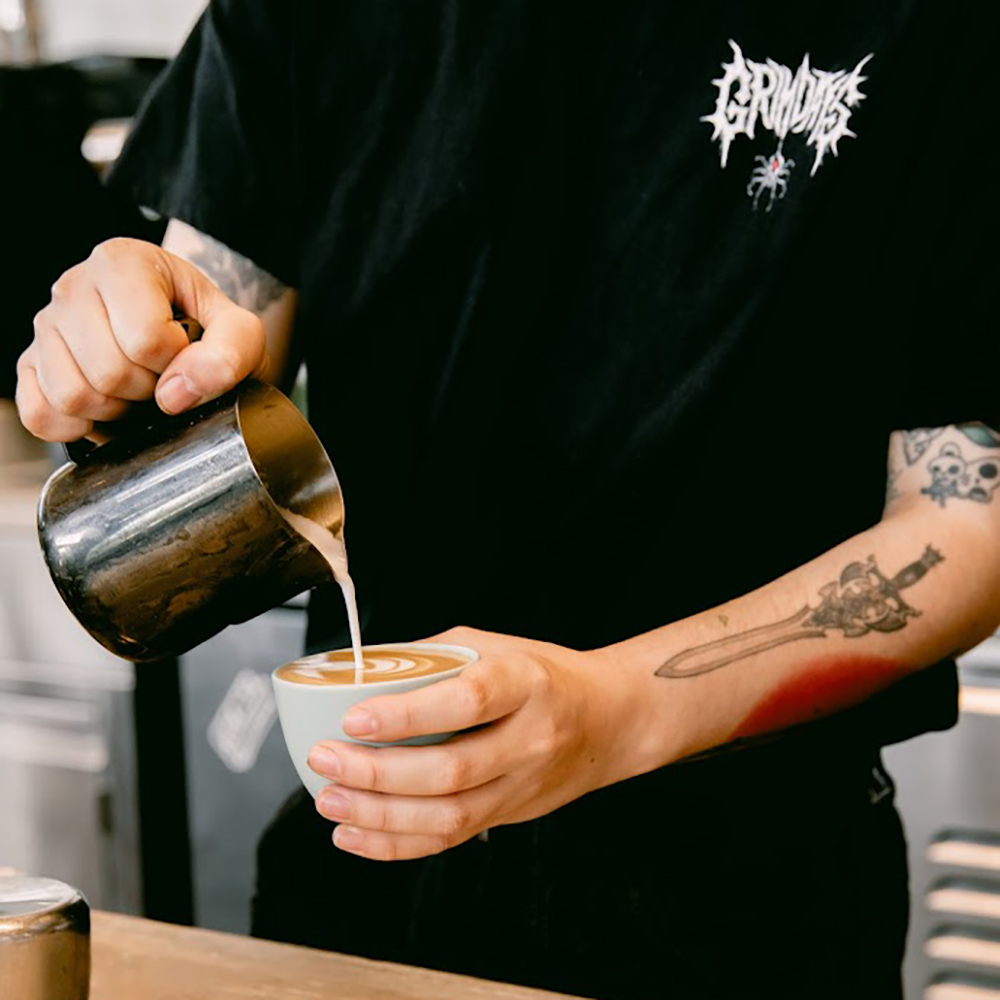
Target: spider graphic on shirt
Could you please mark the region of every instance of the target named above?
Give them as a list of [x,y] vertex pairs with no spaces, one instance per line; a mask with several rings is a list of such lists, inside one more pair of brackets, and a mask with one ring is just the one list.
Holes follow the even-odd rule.
[[769,158],[759,155],[754,158],[760,165],[753,169],[751,179],[747,186],[747,194],[753,197],[753,206],[756,211],[761,196],[765,191],[770,192],[766,210],[770,212],[776,199],[784,198],[787,190],[787,179],[796,162],[784,156],[780,146]]

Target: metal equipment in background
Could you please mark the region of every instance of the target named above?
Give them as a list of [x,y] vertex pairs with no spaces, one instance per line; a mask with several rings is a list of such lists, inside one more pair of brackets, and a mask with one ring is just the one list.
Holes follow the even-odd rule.
[[277,726],[269,670],[301,654],[307,615],[301,598],[231,628],[179,660],[135,666],[106,652],[83,631],[57,595],[39,550],[33,522],[35,488],[0,487],[0,866],[59,879],[79,888],[95,908],[245,933],[249,926],[256,843],[266,823],[299,784]]
[[271,669],[302,654],[305,639],[306,615],[304,598],[270,611],[256,620],[231,627],[180,660],[187,800],[191,849],[194,921],[198,926],[239,933],[249,932],[257,843],[260,835],[287,797],[300,787],[277,722],[270,677]]
[[76,888],[55,880],[20,876],[0,875],[0,995],[21,1000],[81,1000],[89,995],[90,973],[90,912],[87,902]]
[[888,749],[884,758],[897,783],[897,799],[909,842],[911,877],[911,923],[905,972],[907,1000],[1000,1000],[1000,636],[994,636],[960,659],[961,719],[953,730],[925,735]]
[[134,913],[143,912],[139,818],[137,797],[134,704],[135,676],[133,666],[111,656],[94,643],[73,620],[53,588],[39,550],[33,521],[36,487],[0,487],[0,795],[0,866],[56,878],[78,887],[95,906]]

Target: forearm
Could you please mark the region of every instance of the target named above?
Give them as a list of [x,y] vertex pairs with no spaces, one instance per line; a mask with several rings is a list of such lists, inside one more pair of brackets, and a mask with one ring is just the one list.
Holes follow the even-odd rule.
[[446,849],[486,829],[539,817],[589,792],[748,737],[777,733],[846,707],[953,652],[967,648],[990,633],[998,616],[996,594],[1000,593],[1000,537],[984,504],[966,512],[942,509],[933,501],[899,506],[878,525],[756,591],[708,611],[610,647],[583,652],[536,641],[459,628],[434,639],[476,649],[481,657],[458,677],[414,692],[370,698],[343,725],[354,738],[396,742],[430,733],[468,731],[437,747],[376,748],[338,741],[318,746],[309,766],[336,784],[316,800],[320,814],[341,823],[335,844],[367,858],[414,858]]
[[341,824],[335,844],[364,857],[390,859],[420,857],[456,845],[485,829],[540,817],[593,790],[699,754],[730,746],[739,738],[767,737],[848,707],[908,675],[986,638],[1000,621],[1000,500],[1000,435],[979,424],[893,434],[889,471],[890,498],[882,522],[760,589],[705,612],[609,647],[582,651],[533,640],[457,628],[435,639],[476,649],[480,657],[459,676],[416,691],[370,698],[344,719],[345,732],[357,740],[400,741],[445,731],[461,734],[435,747],[374,747],[336,740],[316,746],[309,766],[336,785],[317,798],[319,812]]
[[856,704],[908,674],[975,645],[992,632],[1000,621],[1000,535],[989,507],[959,511],[914,502],[809,563],[744,597],[609,648],[616,669],[629,675],[640,742],[629,768],[634,774],[747,737],[754,737],[808,722]]

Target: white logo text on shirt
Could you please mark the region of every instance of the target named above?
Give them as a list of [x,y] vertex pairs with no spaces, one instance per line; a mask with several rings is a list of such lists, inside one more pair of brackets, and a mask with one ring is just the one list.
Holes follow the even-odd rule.
[[733,61],[722,64],[723,76],[712,81],[719,91],[714,113],[700,118],[713,126],[712,140],[719,139],[722,168],[726,167],[730,146],[740,133],[753,140],[758,129],[770,131],[777,137],[779,151],[786,135],[805,133],[807,146],[814,146],[815,156],[810,175],[815,175],[828,150],[838,156],[837,142],[843,137],[856,137],[847,125],[853,110],[865,96],[859,86],[868,78],[860,74],[873,54],[866,55],[853,70],[825,71],[812,68],[807,53],[796,71],[769,59],[762,63],[745,59],[739,46],[730,39]]

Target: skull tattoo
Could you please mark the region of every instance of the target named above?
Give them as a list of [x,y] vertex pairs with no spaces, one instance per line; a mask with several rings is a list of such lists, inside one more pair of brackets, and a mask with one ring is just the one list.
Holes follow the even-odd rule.
[[943,507],[948,498],[968,499],[983,503],[990,502],[994,492],[1000,484],[1000,461],[990,456],[967,462],[959,447],[951,442],[943,446],[938,455],[926,466],[931,475],[931,484],[921,489],[922,493],[929,496]]

